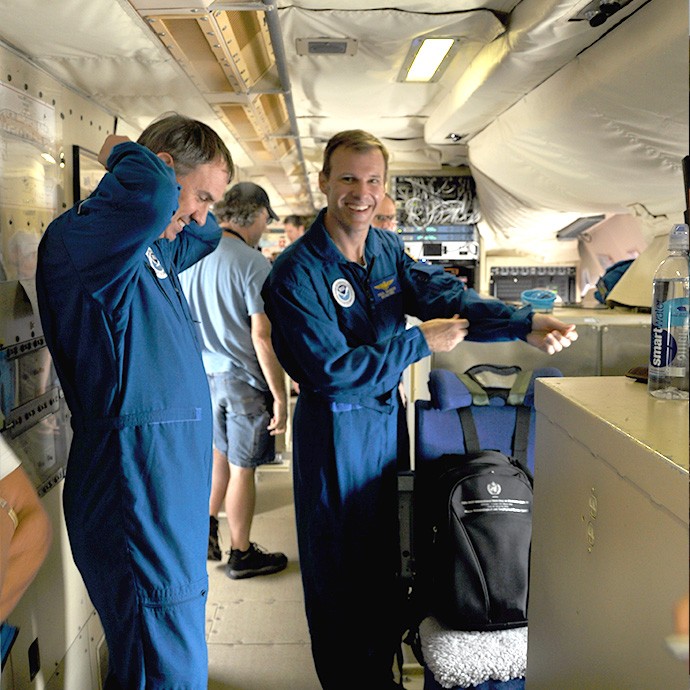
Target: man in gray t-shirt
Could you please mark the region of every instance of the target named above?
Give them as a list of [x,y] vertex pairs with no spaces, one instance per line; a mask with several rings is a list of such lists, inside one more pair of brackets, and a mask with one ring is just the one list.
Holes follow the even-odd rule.
[[271,328],[260,292],[271,267],[269,261],[256,248],[270,218],[278,221],[264,189],[252,183],[238,183],[229,189],[214,210],[223,233],[218,249],[181,275],[181,281],[200,333],[204,366],[208,377],[214,414],[214,456],[210,505],[209,560],[221,560],[217,516],[224,499],[232,546],[225,573],[234,580],[281,571],[287,566],[287,558],[283,553],[267,553],[249,539],[255,504],[255,488],[254,475],[256,467],[272,461],[275,455],[274,436],[285,432],[287,413],[285,375],[276,358],[271,342]]

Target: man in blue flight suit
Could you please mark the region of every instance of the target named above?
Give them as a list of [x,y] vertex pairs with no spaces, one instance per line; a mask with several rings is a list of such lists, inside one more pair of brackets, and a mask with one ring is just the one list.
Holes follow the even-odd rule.
[[48,225],[38,251],[37,288],[43,329],[72,417],[73,435],[64,490],[64,509],[72,553],[103,625],[109,650],[108,688],[206,690],[208,667],[205,631],[207,513],[211,473],[212,425],[209,392],[194,325],[177,274],[216,248],[222,234],[208,208],[221,197],[234,172],[232,158],[219,136],[204,124],[173,114],[150,125],[135,143],[114,134],[107,137],[98,157],[108,171],[94,193]]
[[[396,575],[399,560],[396,497],[396,437],[398,396],[394,394],[404,368],[435,351],[448,351],[465,338],[484,341],[522,339],[550,354],[559,351],[577,338],[574,327],[545,314],[532,314],[529,308],[517,310],[495,300],[484,300],[442,269],[412,261],[397,234],[369,227],[384,192],[388,155],[380,141],[364,131],[354,130],[338,133],[327,143],[319,184],[329,203],[300,241],[288,247],[276,261],[263,290],[266,312],[272,322],[274,349],[285,370],[301,387],[294,417],[294,483],[298,538],[306,608],[316,669],[323,687],[329,690],[352,688],[348,668],[354,669],[363,686],[379,690],[393,687],[392,664],[400,635]],[[422,319],[421,325],[405,329],[405,313]]]

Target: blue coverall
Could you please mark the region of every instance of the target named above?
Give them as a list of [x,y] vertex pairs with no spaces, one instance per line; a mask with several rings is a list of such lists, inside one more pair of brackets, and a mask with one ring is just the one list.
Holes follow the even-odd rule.
[[301,385],[294,418],[293,448],[295,501],[299,549],[307,615],[316,669],[323,687],[329,690],[354,687],[346,669],[355,667],[368,688],[389,688],[392,682],[392,661],[400,639],[400,604],[396,576],[399,565],[396,467],[398,383],[404,368],[431,353],[419,327],[405,328],[406,313],[424,320],[458,314],[470,321],[469,340],[523,340],[531,329],[531,310],[517,310],[497,301],[483,299],[441,268],[415,262],[406,254],[400,237],[388,231],[370,228],[365,247],[365,267],[345,259],[326,232],[323,210],[307,233],[278,257],[263,290],[266,312],[272,322],[274,351],[290,377]]
[[208,665],[205,639],[206,561],[212,442],[212,420],[208,387],[194,326],[176,275],[216,248],[222,233],[211,214],[203,228],[191,222],[173,242],[159,238],[178,208],[179,189],[173,170],[143,146],[127,141],[112,148],[106,174],[93,195],[49,224],[38,250],[37,288],[43,329],[72,417],[73,434],[64,489],[64,509],[72,553],[104,628],[109,651],[108,688],[207,690]]

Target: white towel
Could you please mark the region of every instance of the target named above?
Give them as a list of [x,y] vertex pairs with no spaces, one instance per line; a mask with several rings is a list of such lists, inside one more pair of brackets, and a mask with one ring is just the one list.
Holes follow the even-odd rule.
[[436,618],[428,617],[420,624],[420,636],[424,660],[438,683],[445,688],[475,686],[487,680],[505,681],[525,676],[527,662],[527,626],[505,630],[488,632],[460,631],[445,628]]

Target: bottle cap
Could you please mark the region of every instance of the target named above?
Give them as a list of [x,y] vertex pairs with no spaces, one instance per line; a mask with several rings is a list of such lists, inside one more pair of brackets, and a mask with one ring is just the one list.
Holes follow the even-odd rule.
[[689,247],[689,229],[687,224],[675,224],[669,237],[669,250],[673,250],[688,251]]

